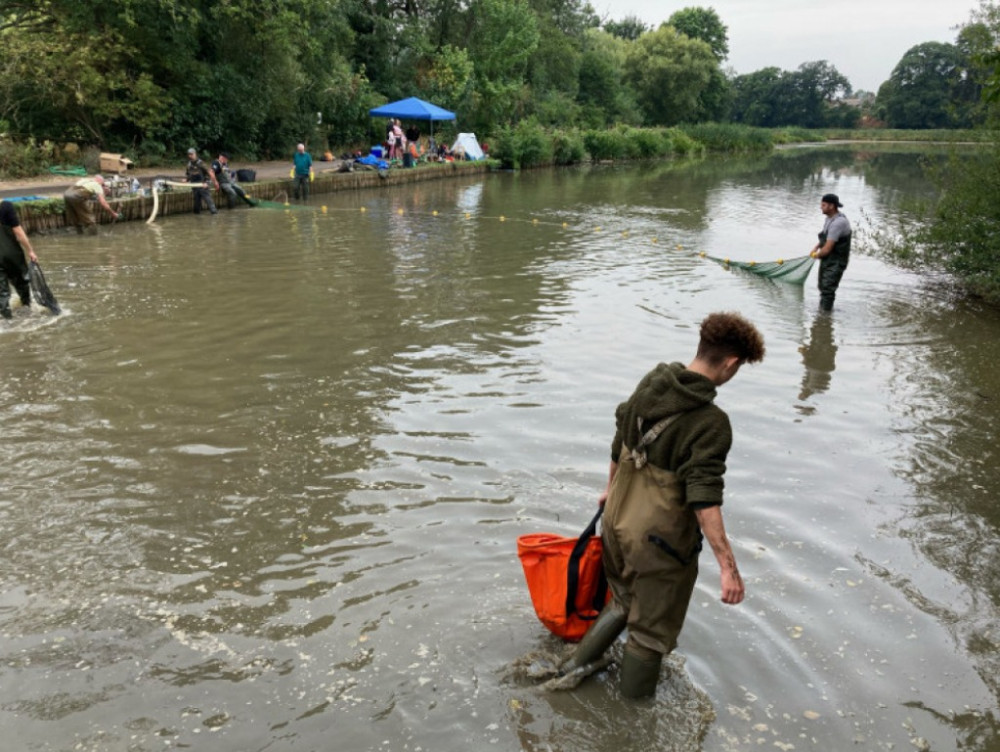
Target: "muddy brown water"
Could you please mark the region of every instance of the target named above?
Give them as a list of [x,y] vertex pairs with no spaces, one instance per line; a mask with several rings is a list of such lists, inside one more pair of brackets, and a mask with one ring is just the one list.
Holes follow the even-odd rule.
[[[51,235],[34,241],[65,316],[18,310],[12,324],[0,323],[0,728],[7,748],[22,750],[496,750],[998,749],[998,490],[1000,315],[926,288],[922,277],[854,253],[831,320],[816,315],[815,270],[803,289],[725,270],[695,252],[764,262],[807,253],[821,225],[819,195],[837,191],[855,225],[885,226],[907,196],[927,194],[913,150],[799,149],[755,161],[538,171],[317,198],[305,208],[241,210],[103,230],[98,237]],[[719,392],[736,430],[727,478],[726,521],[749,593],[739,608],[720,604],[717,565],[707,554],[681,643],[652,702],[627,703],[617,694],[615,667],[568,693],[544,694],[508,671],[520,655],[558,648],[533,615],[514,550],[518,534],[582,530],[605,483],[615,406],[652,364],[691,358],[701,317],[718,309],[739,309],[764,331],[769,355]]]

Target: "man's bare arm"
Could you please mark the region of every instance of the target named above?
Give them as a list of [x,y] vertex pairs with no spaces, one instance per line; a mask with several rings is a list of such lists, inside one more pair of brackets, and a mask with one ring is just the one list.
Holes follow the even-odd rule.
[[720,566],[721,586],[721,600],[725,603],[733,605],[740,603],[744,599],[745,591],[743,580],[738,570],[734,556],[726,534],[720,504],[698,509],[695,513],[702,531],[710,545]]

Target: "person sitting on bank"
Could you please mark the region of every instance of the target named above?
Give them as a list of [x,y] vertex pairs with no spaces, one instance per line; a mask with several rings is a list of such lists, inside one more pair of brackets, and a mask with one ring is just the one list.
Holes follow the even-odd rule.
[[249,199],[242,187],[234,183],[228,166],[229,162],[229,154],[225,152],[220,152],[218,158],[212,162],[212,169],[220,189],[226,196],[228,209],[234,209],[238,198],[250,206],[255,206],[254,202]]
[[12,202],[0,200],[0,316],[5,319],[12,319],[12,312],[10,306],[10,290],[8,286],[13,285],[20,298],[22,306],[30,306],[30,282],[28,265],[25,260],[25,254],[31,262],[37,262],[37,257],[20,222],[15,206]]
[[107,212],[115,218],[120,220],[122,215],[118,213],[110,206],[105,197],[108,189],[103,178],[100,174],[78,180],[73,186],[66,190],[63,196],[65,208],[66,224],[76,228],[77,232],[82,234],[85,230],[90,234],[96,234],[97,230],[94,206],[95,201]]
[[187,150],[188,162],[186,168],[187,183],[196,184],[192,189],[193,197],[193,213],[200,214],[203,202],[213,216],[218,213],[208,186],[210,184],[218,191],[220,187],[213,171],[197,156],[196,150],[192,147]]
[[417,142],[413,141],[409,141],[407,147],[407,153],[409,156],[412,164],[415,165],[424,155],[423,149],[418,149]]

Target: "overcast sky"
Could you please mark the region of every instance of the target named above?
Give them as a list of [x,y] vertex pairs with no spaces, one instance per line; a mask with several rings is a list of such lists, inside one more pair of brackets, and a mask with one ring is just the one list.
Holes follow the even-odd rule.
[[841,0],[837,2],[823,2],[816,0],[722,0],[678,2],[659,0],[591,0],[591,5],[602,18],[616,21],[633,14],[655,28],[677,10],[686,7],[713,8],[728,28],[730,55],[724,65],[733,67],[739,73],[748,73],[770,66],[792,71],[805,62],[827,60],[849,80],[854,90],[877,91],[906,51],[914,45],[930,41],[955,43],[957,31],[954,27],[969,21],[972,10],[979,8],[979,0]]

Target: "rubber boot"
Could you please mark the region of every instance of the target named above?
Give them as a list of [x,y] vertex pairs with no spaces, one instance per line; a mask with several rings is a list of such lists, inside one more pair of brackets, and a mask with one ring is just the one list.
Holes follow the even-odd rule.
[[601,657],[626,627],[626,615],[612,601],[604,608],[578,645],[576,650],[572,656],[559,667],[561,675],[567,674],[574,670],[592,663]]
[[625,649],[621,667],[620,686],[621,693],[625,698],[635,699],[653,696],[659,679],[662,654],[637,646],[629,644]]

